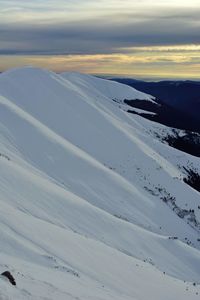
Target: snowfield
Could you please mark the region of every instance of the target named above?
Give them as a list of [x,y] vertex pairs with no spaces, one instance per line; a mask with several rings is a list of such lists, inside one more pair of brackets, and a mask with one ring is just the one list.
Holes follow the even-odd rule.
[[56,74],[50,71],[29,67],[4,72],[0,76],[0,273],[9,270],[15,278],[17,286],[13,287],[5,278],[0,277],[0,299],[6,299],[113,300],[157,300],[198,299],[200,292],[200,194],[182,180],[186,175],[184,167],[194,168],[200,173],[200,162],[198,158],[175,149],[160,141],[157,137],[171,133],[171,129],[126,112],[125,99],[154,101],[153,97],[121,84],[84,74],[72,73]]

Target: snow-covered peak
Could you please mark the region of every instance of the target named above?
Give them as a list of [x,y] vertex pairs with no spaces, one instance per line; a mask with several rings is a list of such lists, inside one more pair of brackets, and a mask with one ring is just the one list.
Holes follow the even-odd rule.
[[15,299],[88,299],[145,300],[149,298],[158,300],[185,299],[195,299],[200,287],[192,285],[191,281],[198,283],[200,274],[198,266],[200,255],[199,235],[200,227],[199,193],[184,182],[184,168],[195,166],[196,170],[200,170],[200,164],[198,159],[161,143],[155,136],[170,132],[170,128],[153,123],[136,115],[130,115],[126,112],[124,99],[131,99],[152,100],[151,97],[126,86],[84,74],[70,73],[60,75],[46,70],[29,67],[6,72],[0,76],[0,265],[2,272],[8,269],[14,275],[17,285],[15,291],[0,278],[0,297],[8,297]]
[[59,75],[51,71],[44,69],[34,67],[30,66],[26,66],[22,68],[17,68],[6,71],[1,74],[1,82],[5,80],[12,84],[13,81],[14,85],[18,83],[23,85],[28,85],[29,89],[31,88],[30,84],[32,83],[34,89],[34,81],[44,85],[48,79],[50,84],[51,79],[57,77],[58,82],[61,78],[65,79],[72,84],[76,86],[89,91],[95,93],[105,96],[111,99],[120,100],[128,99],[129,100],[147,100],[155,103],[154,101],[154,97],[146,94],[128,86],[115,82],[99,78],[91,75],[74,72],[66,72]]
[[39,68],[37,67],[29,66],[26,66],[22,67],[14,68],[4,71],[5,72],[1,73],[1,77],[13,78],[17,79],[19,77],[25,77],[27,78],[31,76],[37,76],[35,75],[41,76],[41,74],[52,74],[53,72],[46,69]]
[[95,89],[103,95],[108,97],[112,99],[121,100],[127,99],[130,100],[147,100],[153,102],[154,98],[154,97],[144,93],[136,90],[136,89],[124,85],[119,83],[96,77],[91,75],[78,73],[74,72],[66,72],[61,74],[61,76],[70,81],[81,87],[86,88],[90,90],[94,90]]
[[[119,83],[98,78],[90,75],[73,72],[64,73],[60,75],[48,70],[29,66],[22,68],[18,68],[9,70],[1,74],[0,81],[1,93],[6,96],[7,95],[12,97],[12,93],[18,99],[23,97],[23,96],[28,98],[32,96],[41,97],[46,86],[46,93],[54,93],[54,96],[57,97],[57,92],[60,93],[60,90],[68,96],[74,93],[76,94],[80,93],[82,97],[84,93],[86,94],[94,95],[97,97],[105,97],[111,100],[123,101],[125,99],[136,100],[148,100],[153,102],[154,97],[138,91],[132,88]],[[50,85],[52,89],[48,89]]]

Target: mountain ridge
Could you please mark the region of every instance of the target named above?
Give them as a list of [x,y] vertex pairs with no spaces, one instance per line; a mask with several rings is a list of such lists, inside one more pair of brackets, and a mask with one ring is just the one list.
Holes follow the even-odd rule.
[[[49,299],[73,299],[77,298],[82,299],[146,299],[150,296],[159,299],[175,299],[179,295],[185,299],[195,299],[200,286],[193,286],[191,282],[198,282],[199,275],[198,262],[200,257],[198,240],[200,213],[198,208],[199,193],[187,185],[183,180],[186,175],[185,167],[200,169],[200,164],[197,158],[168,146],[156,137],[171,133],[171,128],[144,119],[140,116],[127,114],[129,107],[124,103],[124,99],[138,99],[153,102],[154,98],[122,85],[90,76],[73,73],[58,75],[52,72],[28,67],[12,71],[0,76],[0,166],[0,179],[1,203],[0,220],[1,228],[0,241],[2,255],[0,259],[0,268],[7,266],[16,276],[17,290],[5,287],[8,294],[19,299],[38,299],[48,295]],[[143,288],[144,282],[149,281],[146,292]],[[182,218],[177,213],[188,211]],[[0,280],[1,287],[6,285]],[[161,288],[156,287],[159,281]],[[189,292],[185,291],[189,285]]]

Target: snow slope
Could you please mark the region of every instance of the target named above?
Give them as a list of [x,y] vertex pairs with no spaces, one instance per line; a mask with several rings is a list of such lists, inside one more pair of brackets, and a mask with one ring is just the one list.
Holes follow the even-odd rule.
[[[198,208],[200,200],[199,193],[183,182],[184,166],[192,165],[200,171],[199,159],[163,144],[154,135],[161,135],[172,130],[134,115],[127,115],[123,99],[136,99],[154,101],[152,97],[120,84],[86,75],[74,73],[66,73],[59,75],[45,70],[26,67],[5,72],[0,75],[0,241],[0,271],[10,270],[16,279],[17,287],[13,288],[4,279],[0,280],[0,299],[137,299],[196,299],[200,289],[198,285],[193,286],[192,282],[198,283],[200,275],[199,265],[200,255],[199,228],[200,212]],[[191,220],[191,215],[182,218],[178,217],[170,202],[166,203],[161,199],[174,197],[178,209],[193,209],[196,223]]]

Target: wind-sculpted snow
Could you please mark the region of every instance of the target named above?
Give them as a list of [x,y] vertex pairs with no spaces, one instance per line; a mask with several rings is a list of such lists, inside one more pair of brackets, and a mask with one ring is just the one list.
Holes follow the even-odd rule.
[[28,67],[9,71],[0,75],[0,273],[8,269],[16,279],[17,287],[13,288],[4,278],[0,278],[0,299],[114,299],[118,300],[149,299],[197,299],[200,289],[198,285],[200,276],[199,264],[200,254],[199,250],[200,212],[199,193],[184,182],[184,167],[193,166],[200,171],[200,164],[197,158],[172,148],[160,142],[155,136],[169,133],[171,129],[127,113],[123,99],[135,99],[153,101],[153,97],[139,92],[126,86],[87,75],[72,73],[59,75],[48,71]]

